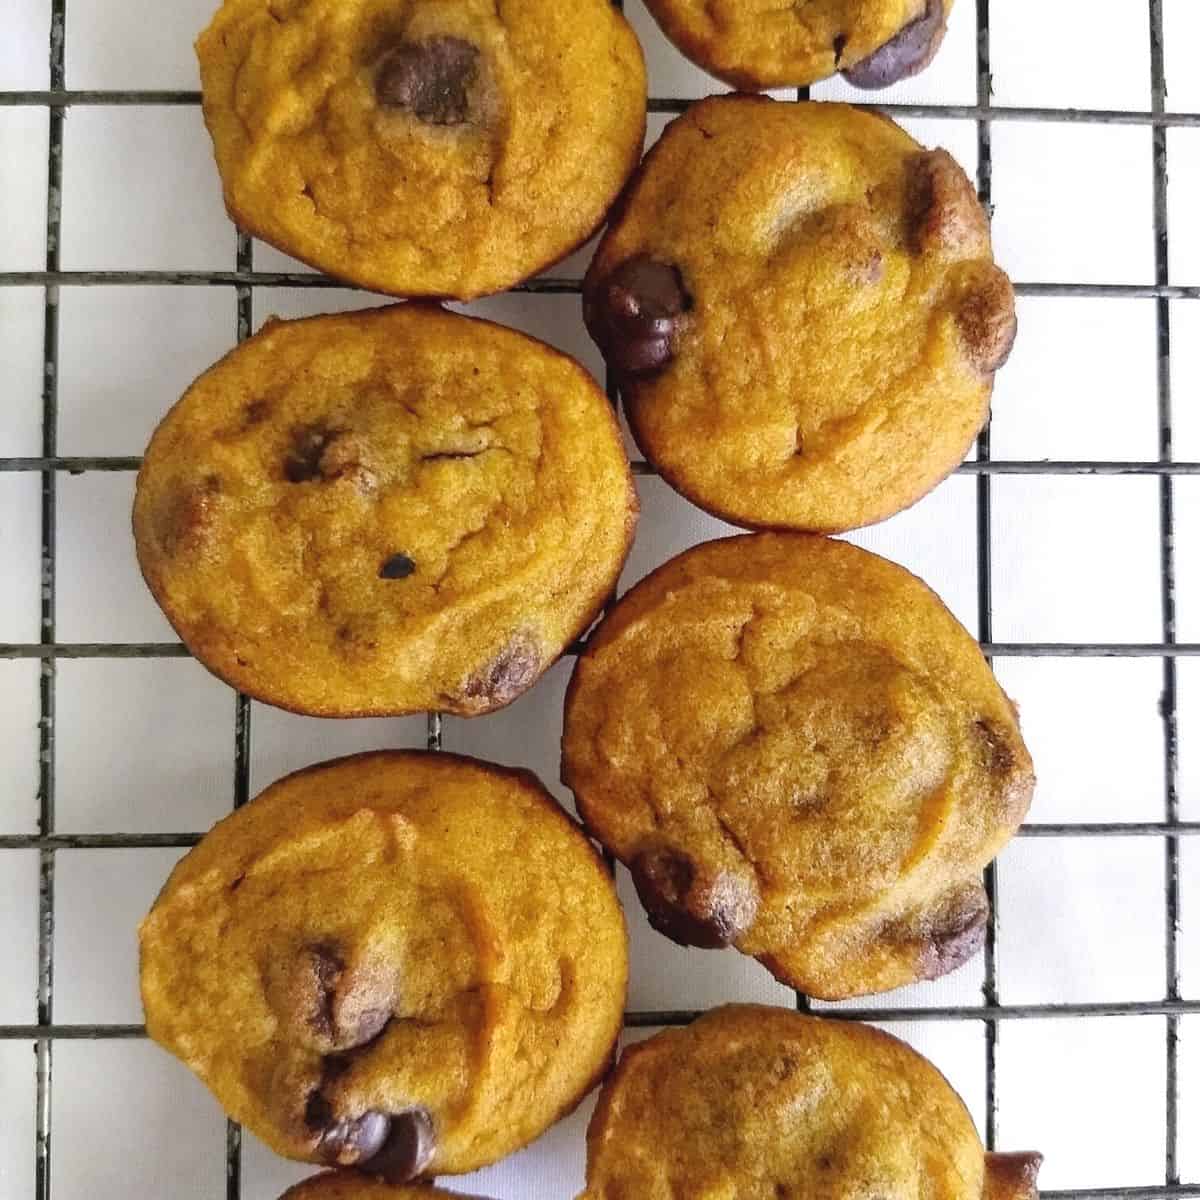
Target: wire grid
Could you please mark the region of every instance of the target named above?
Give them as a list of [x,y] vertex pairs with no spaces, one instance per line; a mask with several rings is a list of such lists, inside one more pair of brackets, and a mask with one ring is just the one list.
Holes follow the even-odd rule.
[[[1024,825],[1019,837],[1161,837],[1165,856],[1164,926],[1166,975],[1163,1000],[1144,1002],[1002,1004],[995,957],[1000,876],[994,863],[984,875],[991,911],[984,952],[983,1005],[839,1009],[836,1018],[871,1022],[973,1020],[985,1023],[985,1144],[995,1148],[998,1108],[996,1081],[997,1051],[1004,1021],[1031,1019],[1141,1015],[1166,1017],[1165,1154],[1162,1185],[1042,1191],[1047,1200],[1165,1200],[1200,1196],[1200,1182],[1181,1183],[1178,1166],[1179,1124],[1178,1036],[1180,1016],[1200,1013],[1200,1002],[1181,999],[1179,969],[1179,837],[1200,835],[1200,822],[1179,820],[1176,667],[1178,658],[1200,656],[1200,643],[1180,643],[1176,637],[1173,480],[1200,474],[1200,462],[1177,462],[1173,458],[1170,364],[1170,301],[1200,299],[1200,286],[1173,286],[1168,283],[1167,128],[1200,125],[1200,114],[1166,111],[1162,0],[1147,0],[1152,100],[1150,112],[992,106],[988,0],[977,0],[976,105],[868,105],[893,117],[967,118],[977,123],[979,195],[986,208],[991,204],[991,129],[994,121],[1045,121],[1152,127],[1154,281],[1152,285],[1017,283],[1017,295],[1152,298],[1156,304],[1158,459],[1145,462],[992,460],[988,429],[979,435],[977,459],[963,464],[958,473],[976,476],[979,641],[988,657],[1151,657],[1161,660],[1163,677],[1161,708],[1165,769],[1162,821]],[[55,664],[61,659],[187,658],[187,649],[176,643],[59,643],[56,638],[56,503],[59,472],[136,471],[141,461],[133,457],[67,457],[57,454],[59,287],[142,284],[227,287],[233,290],[237,340],[244,341],[253,329],[254,290],[262,287],[323,288],[346,286],[321,275],[254,271],[252,239],[238,233],[236,271],[62,271],[59,264],[64,109],[84,105],[198,105],[199,93],[188,91],[70,91],[65,85],[66,0],[50,0],[49,91],[0,91],[0,107],[43,107],[48,110],[49,140],[45,271],[0,273],[0,287],[44,287],[43,426],[40,458],[0,458],[0,472],[40,473],[42,549],[41,642],[34,644],[0,644],[0,658],[41,660],[38,833],[0,836],[0,849],[37,850],[39,862],[37,1024],[0,1025],[0,1040],[32,1040],[36,1050],[36,1143],[35,1200],[51,1200],[53,1043],[60,1040],[144,1038],[143,1025],[56,1025],[53,1006],[55,854],[59,849],[189,847],[200,841],[201,833],[76,835],[57,831],[55,815]],[[1154,643],[999,643],[992,641],[991,536],[991,478],[995,475],[1151,475],[1160,481],[1159,554],[1162,638]],[[233,805],[238,808],[250,798],[251,701],[239,694],[235,705]],[[228,1121],[225,1152],[226,1200],[240,1200],[242,1179],[240,1126]],[[687,1023],[698,1014],[692,1011],[627,1012],[626,1028]],[[530,293],[578,294],[580,281],[542,276],[513,290]],[[650,98],[651,113],[680,113],[689,102],[671,98]],[[427,715],[427,747],[442,748],[442,715]],[[635,475],[655,474],[646,462],[634,462]],[[809,1011],[808,998],[797,992],[796,1007]]]

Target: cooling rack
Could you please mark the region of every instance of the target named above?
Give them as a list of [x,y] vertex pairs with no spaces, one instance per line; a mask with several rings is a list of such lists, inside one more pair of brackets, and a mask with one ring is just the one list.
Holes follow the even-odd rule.
[[[1164,1141],[1160,1177],[1135,1186],[1120,1184],[1044,1191],[1051,1200],[1200,1198],[1200,1177],[1181,1178],[1181,1148],[1200,1139],[1200,1129],[1181,1126],[1181,1027],[1187,1017],[1200,1027],[1200,1000],[1186,998],[1181,986],[1181,846],[1200,832],[1200,820],[1184,820],[1180,797],[1178,674],[1181,660],[1200,656],[1200,643],[1177,638],[1176,481],[1200,474],[1200,462],[1176,460],[1172,446],[1172,319],[1174,302],[1200,302],[1200,285],[1173,284],[1169,267],[1168,130],[1200,126],[1200,112],[1171,111],[1167,103],[1163,0],[1121,0],[1143,9],[1149,48],[1150,106],[1146,111],[993,104],[990,20],[1005,0],[963,1],[954,17],[976,22],[975,102],[963,104],[897,103],[874,106],[900,120],[951,119],[974,124],[979,194],[988,207],[993,199],[993,133],[1006,123],[1142,127],[1150,135],[1145,170],[1152,187],[1153,282],[1017,282],[1018,296],[1142,300],[1154,306],[1157,452],[1143,461],[993,458],[990,433],[982,433],[974,456],[957,472],[974,484],[975,631],[991,659],[1149,659],[1161,666],[1160,720],[1163,768],[1156,820],[1050,823],[1035,819],[1020,831],[1021,838],[1147,839],[1161,848],[1164,885],[1161,924],[1165,969],[1158,998],[1013,1003],[1002,1000],[996,961],[1001,869],[991,868],[985,878],[993,914],[984,951],[980,1002],[838,1006],[840,1019],[917,1023],[963,1022],[982,1027],[984,1052],[982,1119],[985,1142],[996,1145],[1000,1116],[999,1061],[1007,1028],[1022,1021],[1153,1017],[1162,1019]],[[0,289],[17,289],[43,315],[41,453],[0,459],[0,479],[21,472],[40,479],[41,585],[38,640],[0,644],[0,659],[40,662],[36,830],[0,835],[0,854],[25,850],[37,856],[36,1009],[27,1023],[0,1024],[0,1042],[29,1044],[35,1051],[33,1200],[54,1198],[56,1049],[68,1041],[114,1041],[146,1037],[140,1024],[58,1022],[55,1011],[56,866],[66,851],[180,849],[195,844],[201,831],[80,833],[62,827],[56,815],[56,711],[63,694],[62,664],[76,660],[151,660],[187,657],[184,647],[171,641],[72,642],[58,639],[60,494],[63,477],[137,470],[137,457],[59,453],[60,336],[63,294],[72,289],[140,286],[213,289],[228,297],[228,317],[240,342],[255,328],[256,302],[267,289],[303,289],[311,294],[342,285],[304,270],[257,270],[252,239],[236,234],[236,262],[233,270],[64,270],[60,251],[64,194],[64,123],[71,111],[116,106],[197,107],[200,96],[193,90],[72,90],[65,70],[71,27],[67,0],[45,0],[49,9],[49,90],[0,91],[0,107],[44,111],[48,125],[45,260],[42,270],[0,271]],[[993,637],[993,481],[1004,476],[1149,476],[1157,484],[1156,577],[1160,636],[1139,642],[998,640]],[[250,797],[255,708],[241,695],[233,702],[231,803],[240,806]],[[224,1137],[224,1195],[230,1200],[243,1196],[243,1137],[231,1121]],[[633,1009],[626,1016],[630,1030],[682,1023],[696,1015],[692,1008]],[[560,296],[575,305],[580,280],[559,274],[539,277],[516,290],[519,294]],[[441,750],[445,733],[440,715],[428,714],[424,737],[429,750]],[[671,115],[688,103],[680,96],[654,95],[650,113]],[[647,463],[634,462],[636,475],[653,475]],[[805,1011],[815,1007],[799,994],[794,1003]],[[806,88],[788,98],[808,99]]]

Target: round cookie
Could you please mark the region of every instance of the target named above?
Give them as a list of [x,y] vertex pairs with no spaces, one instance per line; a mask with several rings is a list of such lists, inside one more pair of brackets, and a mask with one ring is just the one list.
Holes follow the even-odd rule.
[[605,0],[370,0],[227,0],[197,43],[205,112],[230,215],[240,227],[317,268],[370,289],[398,295],[469,298],[503,290],[556,262],[592,235],[640,157],[645,129],[646,77],[639,42],[618,10]]
[[869,1026],[802,1016],[784,1009],[746,1005],[715,1009],[685,1028],[670,1029],[625,1050],[615,1073],[607,1080],[588,1132],[587,1188],[579,1200],[670,1200],[675,1197],[769,1200],[795,1197],[849,1200],[920,1196],[922,1200],[1037,1200],[1037,1153],[986,1154],[963,1102],[933,1065],[899,1040]]
[[647,6],[668,38],[690,59],[715,76],[743,90],[808,85],[840,72],[852,85],[867,89],[883,88],[920,72],[930,63],[943,39],[953,0],[804,0],[784,7],[775,0],[646,0]]
[[188,647],[212,671],[243,692],[284,708],[322,716],[385,715],[435,709],[471,716],[501,707],[530,686],[595,615],[616,581],[633,536],[638,505],[612,405],[576,362],[520,333],[423,304],[269,325],[202,376],[165,418],[152,439],[138,478],[133,520],[139,560],[149,588]]
[[611,879],[595,850],[532,775],[445,754],[390,752],[355,756],[292,774],[219,823],[177,866],[140,929],[142,995],[148,1033],[201,1077],[228,1113],[285,1157],[365,1169],[394,1183],[478,1169],[525,1145],[575,1106],[608,1066],[622,1020],[627,974],[625,926]]
[[428,1185],[403,1186],[397,1187],[355,1171],[343,1170],[326,1172],[297,1184],[284,1193],[280,1200],[486,1200],[486,1198],[441,1190]]
[[742,526],[836,532],[881,520],[914,503],[961,462],[987,416],[994,372],[1006,358],[1016,330],[1010,280],[993,264],[988,222],[969,180],[945,150],[926,151],[889,119],[840,104],[778,103],[762,97],[732,96],[703,100],[672,122],[636,177],[597,251],[583,286],[588,329],[618,373],[634,437],[668,482],[706,510]]
[[589,830],[629,868],[653,926],[683,945],[735,947],[761,960],[782,982],[825,1000],[868,994],[939,976],[963,963],[984,941],[989,909],[980,874],[1024,819],[1035,779],[1013,706],[996,682],[976,643],[927,587],[900,567],[851,545],[809,535],[763,533],[698,545],[661,567],[624,596],[588,641],[567,691],[562,772]]

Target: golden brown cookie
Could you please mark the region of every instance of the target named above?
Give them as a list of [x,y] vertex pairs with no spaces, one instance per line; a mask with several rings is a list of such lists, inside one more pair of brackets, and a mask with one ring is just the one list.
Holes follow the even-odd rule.
[[625,926],[612,882],[594,848],[531,774],[444,754],[390,752],[346,758],[289,776],[219,823],[177,866],[140,930],[142,995],[149,1035],[196,1072],[230,1115],[288,1158],[362,1168],[393,1182],[475,1170],[528,1143],[577,1104],[607,1066],[622,1020],[627,974]]
[[637,443],[673,486],[708,511],[740,525],[836,532],[881,520],[914,503],[960,463],[988,414],[993,374],[1008,354],[1016,330],[1013,292],[1007,276],[993,264],[988,222],[969,180],[945,150],[926,151],[889,119],[844,105],[778,103],[761,97],[731,96],[700,101],[670,125],[638,174],[598,249],[583,286],[588,329],[622,379],[622,394]]
[[647,82],[638,39],[608,0],[366,0],[227,0],[198,42],[204,107],[230,216],[243,228],[307,263],[362,286],[398,295],[469,298],[503,290],[551,265],[590,237],[642,154]]
[[919,1197],[923,1200],[1036,1200],[1040,1154],[986,1154],[963,1102],[933,1065],[899,1040],[869,1026],[806,1017],[781,1008],[731,1006],[708,1013],[688,1027],[666,1031],[626,1049],[604,1088],[588,1132],[587,1188],[579,1200],[735,1200],[878,1200],[882,1197]]
[[517,332],[421,304],[364,313],[272,323],[201,377],[158,427],[138,478],[133,524],[141,567],[150,588],[190,650],[214,673],[246,693],[281,707],[322,716],[383,715],[434,709],[470,716],[503,706],[529,687],[591,620],[615,583],[633,536],[638,504],[612,406],[575,361]]
[[953,0],[803,0],[783,6],[775,0],[646,0],[647,7],[670,39],[688,57],[715,76],[743,89],[809,85],[839,72],[852,84],[865,89],[884,88],[926,68],[942,42]]
[[665,564],[625,595],[592,636],[571,680],[566,702],[563,773],[589,830],[629,868],[652,924],[680,944],[735,947],[761,960],[784,983],[827,1000],[875,992],[946,974],[981,947],[990,910],[980,874],[1024,819],[1035,779],[1012,704],[1000,689],[976,643],[928,588],[902,568],[846,543],[801,534],[756,534],[701,544]]
[[487,1200],[457,1192],[448,1192],[428,1185],[394,1186],[356,1171],[342,1170],[325,1172],[290,1188],[279,1200]]

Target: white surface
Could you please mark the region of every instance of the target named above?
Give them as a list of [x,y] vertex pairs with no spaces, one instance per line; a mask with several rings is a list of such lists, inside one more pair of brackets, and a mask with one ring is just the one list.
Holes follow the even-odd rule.
[[1003,0],[1003,16],[993,9],[991,39],[991,62],[994,102],[1001,105],[1072,108],[1145,110],[1151,104],[1149,42],[1146,25],[1146,5],[1134,3],[1109,3],[1099,19],[1095,0]]
[[[0,206],[0,270],[43,270],[45,265],[48,123],[47,111],[42,108],[0,108]],[[22,293],[32,300],[39,293],[30,290]]]
[[[1000,1146],[1013,1149],[1037,1147],[1046,1157],[1039,1183],[1045,1189],[1132,1186],[1162,1181],[1165,1138],[1165,1018],[1135,1016],[1114,1018],[1020,1020],[1003,1024],[998,1041],[997,1088],[1000,1115],[998,1137]],[[1190,1140],[1186,1127],[1180,1127],[1181,1145]]]
[[[199,831],[228,810],[233,791],[233,694],[191,662],[181,659],[60,661],[57,668],[57,822],[60,833]],[[1155,479],[1006,476],[992,482],[993,637],[999,641],[1157,641],[1161,633],[1158,563],[1159,485]],[[1159,838],[1017,840],[999,859],[998,992],[1003,1003],[1160,999],[1164,988],[1163,850]],[[1001,1147],[1043,1149],[1047,1188],[1162,1183],[1165,1021],[1127,1018],[1003,1021],[997,1044]],[[66,110],[62,263],[67,270],[232,270],[236,248],[196,107],[78,106]],[[224,1119],[188,1071],[145,1041],[56,1042],[53,1102],[55,1200],[220,1200],[224,1195]],[[1148,283],[1153,277],[1150,129],[996,122],[992,128],[997,252],[1017,281]],[[1154,301],[1022,297],[1018,346],[996,389],[991,454],[1001,459],[1154,459],[1158,449]],[[188,381],[234,341],[235,294],[226,287],[63,287],[60,297],[59,452],[70,455],[134,455]],[[1156,821],[1163,817],[1162,665],[1158,659],[1003,658],[997,675],[1019,702],[1042,782],[1031,819],[1053,823]],[[1149,93],[1144,0],[1113,0],[1101,21],[1085,0],[1005,0],[990,5],[997,103],[1145,108]],[[134,926],[181,851],[92,849],[57,854],[56,1021],[137,1022]],[[129,530],[130,474],[58,475],[57,636],[61,642],[176,640],[138,577]],[[142,0],[70,0],[66,47],[69,88],[195,88],[191,42],[212,0],[185,0],[147,12]],[[976,478],[959,474],[910,511],[851,539],[917,570],[972,631],[978,627]],[[652,932],[621,870],[634,959],[630,1007],[650,1011],[708,1006],[731,998],[792,1003],[762,967],[731,952],[682,951]],[[0,106],[0,273],[45,267],[47,110]],[[561,664],[511,708],[480,721],[445,720],[445,749],[531,767],[570,808],[557,774],[562,701],[571,664]],[[251,788],[322,758],[378,747],[424,745],[425,720],[327,722],[252,706]],[[41,454],[42,290],[0,287],[0,457]],[[0,473],[0,643],[39,640],[40,476]],[[40,662],[0,660],[0,835],[36,829]],[[0,1025],[35,1018],[38,855],[0,850]],[[521,1155],[461,1182],[498,1200],[567,1200],[581,1184],[586,1106]],[[34,1056],[29,1042],[0,1040],[0,1198],[26,1200],[33,1187]],[[837,81],[814,88],[814,96],[919,103],[975,103],[975,5],[959,0],[937,65],[920,78],[865,97]],[[644,518],[622,588],[693,542],[731,532],[651,477],[638,479]],[[969,1018],[888,1025],[941,1066],[982,1124],[985,1102],[984,1024]],[[1200,285],[1200,131],[1170,131],[1171,281]],[[1200,461],[1200,302],[1171,303],[1175,455]],[[506,296],[467,306],[601,366],[571,296]],[[46,0],[4,0],[0,89],[46,87]],[[1179,638],[1200,642],[1200,479],[1176,482]],[[1165,0],[1169,109],[1200,111],[1200,3]],[[1185,819],[1200,820],[1200,660],[1179,661],[1180,804]],[[653,96],[691,97],[723,90],[665,43],[638,0],[628,0],[629,15],[646,42]],[[1181,1021],[1180,1161],[1186,1178],[1200,1180],[1200,1016]],[[1200,839],[1183,839],[1180,962],[1184,995],[1200,1000]],[[850,1007],[979,1006],[984,962],[978,957],[952,976]],[[385,302],[347,289],[258,289],[254,322]],[[272,1200],[309,1170],[280,1160],[246,1135],[242,1196]],[[907,117],[902,123],[926,143],[945,145],[973,170],[978,136],[971,121]],[[256,243],[258,270],[305,271],[286,256]],[[589,261],[586,249],[549,273],[578,279]],[[651,142],[670,117],[650,117]]]

